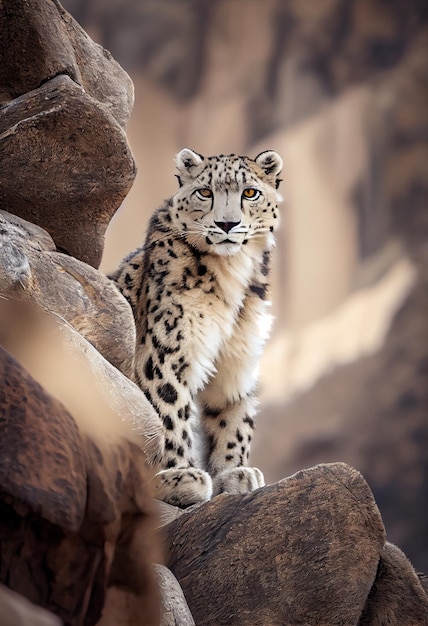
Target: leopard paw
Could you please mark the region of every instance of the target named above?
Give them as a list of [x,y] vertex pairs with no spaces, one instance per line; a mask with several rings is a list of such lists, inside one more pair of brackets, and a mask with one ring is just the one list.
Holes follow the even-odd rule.
[[265,485],[263,473],[257,468],[253,467],[237,467],[232,469],[223,471],[214,478],[213,483],[213,491],[215,495],[225,492],[236,494],[242,494],[250,492]]
[[192,468],[171,468],[159,472],[153,477],[154,497],[175,506],[186,507],[209,500],[212,495],[212,480],[208,473],[200,469]]

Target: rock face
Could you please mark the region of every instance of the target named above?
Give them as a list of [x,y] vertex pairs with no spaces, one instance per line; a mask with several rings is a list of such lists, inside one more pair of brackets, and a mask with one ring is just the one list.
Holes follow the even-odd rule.
[[[153,543],[149,541],[153,516],[146,481],[147,472],[140,449],[123,438],[108,446],[82,433],[67,410],[44,390],[5,350],[1,349],[0,358],[1,377],[0,468],[1,514],[0,518],[1,554],[0,579],[13,590],[58,615],[66,625],[95,624],[101,616],[110,587],[126,588],[146,615],[146,624],[155,625],[158,619],[157,593],[156,582],[151,568]],[[135,537],[143,537],[136,552]]]
[[[110,235],[104,259],[114,265],[128,251],[140,244],[148,213],[173,190],[171,155],[186,144],[204,154],[239,152],[253,154],[274,147],[284,157],[284,192],[283,227],[273,259],[277,264],[272,291],[274,331],[262,372],[264,395],[253,448],[253,463],[264,468],[269,480],[277,480],[307,465],[342,460],[361,470],[373,490],[392,541],[400,545],[419,569],[428,569],[428,544],[426,499],[428,430],[427,399],[428,325],[427,319],[428,163],[427,95],[428,53],[428,4],[420,0],[318,0],[270,0],[248,3],[244,0],[135,2],[131,0],[64,0],[72,13],[102,41],[132,74],[139,95],[128,132],[141,170]],[[387,285],[390,272],[405,263],[415,277],[404,292],[399,284],[390,288],[397,305],[389,308],[385,297],[372,305],[365,298],[365,291]],[[333,348],[355,347],[346,359],[328,360]],[[326,320],[330,333],[313,338],[312,332]],[[304,385],[292,385],[304,372],[303,361],[310,374]],[[380,325],[384,329],[378,341],[366,347]],[[350,315],[335,323],[343,306]],[[289,358],[280,349],[285,342],[290,343]],[[319,364],[316,376],[311,366]]]
[[157,565],[156,570],[157,570],[161,599],[161,621],[160,626],[196,626],[189,609],[182,590],[177,580],[169,569],[161,565]]
[[[131,83],[107,53],[93,44],[56,1],[3,0],[0,10],[0,96],[0,127],[0,292],[0,613],[10,626],[63,623],[70,626],[241,625],[355,624],[377,626],[382,624],[424,626],[428,609],[427,596],[409,561],[396,547],[385,542],[385,530],[372,493],[360,473],[343,464],[320,465],[245,496],[224,495],[191,510],[162,509],[157,513],[151,498],[149,461],[163,448],[156,412],[132,381],[135,330],[129,306],[106,277],[88,264],[98,265],[106,223],[132,180],[134,170],[123,129],[131,108]],[[163,516],[163,557],[155,524]],[[164,557],[167,567],[152,566]]]
[[104,276],[88,265],[70,256],[57,252],[53,241],[44,230],[7,212],[0,211],[0,251],[2,258],[0,272],[3,288],[3,295],[9,295],[20,301],[34,304],[57,315],[84,335],[88,341],[116,367],[127,376],[131,378],[133,373],[133,358],[135,335],[132,311],[111,282]]
[[[394,545],[385,544],[385,533],[380,515],[368,486],[359,474],[343,464],[317,466],[245,496],[220,495],[193,512],[183,515],[166,527],[166,562],[181,584],[196,623],[201,626],[242,625],[353,624],[425,624],[428,607],[428,599],[416,574],[408,569],[407,561]],[[387,600],[389,587],[396,590],[390,606]],[[378,603],[378,594],[382,596],[383,602]],[[407,584],[401,584],[403,575]]]
[[[65,625],[106,624],[119,605],[122,625],[138,622],[152,626],[159,623],[159,591],[152,563],[157,558],[154,517],[146,459],[155,454],[159,443],[157,417],[141,391],[131,382],[135,333],[131,310],[111,283],[88,264],[99,265],[106,226],[133,182],[135,167],[124,130],[133,104],[133,83],[108,53],[94,43],[56,1],[28,1],[4,2],[0,10],[0,294],[0,538],[0,580],[13,590],[58,616]],[[50,622],[48,616],[16,601],[15,595],[1,594],[2,616],[14,623]]]
[[133,86],[128,76],[104,49],[93,43],[82,29],[64,10],[58,2],[47,0],[4,0],[0,17],[0,181],[0,207],[45,228],[53,238],[57,248],[95,266],[99,265],[103,248],[105,231],[110,220],[131,187],[136,171],[124,130],[133,104]]

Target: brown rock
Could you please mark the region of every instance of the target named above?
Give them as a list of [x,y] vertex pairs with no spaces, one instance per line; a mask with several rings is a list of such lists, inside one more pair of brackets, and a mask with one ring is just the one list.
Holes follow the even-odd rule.
[[3,0],[0,18],[0,103],[7,103],[37,88],[55,76],[66,75],[100,103],[106,105],[117,122],[124,128],[132,111],[134,94],[132,81],[128,75],[103,47],[93,42],[89,36],[57,0]]
[[0,290],[3,295],[18,300],[35,303],[41,308],[54,314],[68,322],[90,342],[111,363],[127,376],[132,378],[135,343],[135,327],[133,314],[129,305],[110,280],[90,266],[72,257],[56,252],[54,242],[44,230],[6,212],[0,211]]
[[2,348],[0,354],[0,552],[0,580],[33,602],[50,610],[70,625],[93,624],[100,618],[107,586],[118,585],[138,601],[140,608],[144,607],[144,624],[153,625],[159,622],[158,596],[156,582],[151,566],[155,542],[152,524],[152,511],[147,483],[147,471],[142,453],[134,444],[111,431],[107,439],[85,434],[65,408],[53,398]]
[[[86,504],[86,476],[82,437],[73,419],[55,398],[48,398],[42,387],[24,373],[21,366],[0,346],[1,355],[0,368],[1,392],[0,482],[2,490],[14,496],[26,505],[35,509],[46,519],[69,530],[77,530],[82,523]],[[49,417],[50,427],[46,428],[46,417]],[[62,506],[56,505],[62,501]]]
[[428,597],[410,563],[401,550],[388,542],[383,548],[375,582],[370,592],[365,609],[358,624],[360,626],[382,626],[386,624],[401,626],[426,626],[428,617]]
[[68,324],[54,316],[47,315],[38,308],[23,302],[0,299],[0,344],[21,363],[48,393],[61,401],[80,426],[97,436],[109,437],[109,431],[132,440],[143,450],[148,461],[152,461],[162,448],[162,431],[157,413],[138,387],[105,359],[88,341]]
[[57,2],[29,0],[4,0],[0,17],[0,102],[5,103],[0,112],[0,208],[20,216],[42,226],[51,234],[58,248],[95,266],[100,262],[107,225],[132,185],[136,170],[123,128],[132,109],[133,91],[131,80],[107,52],[93,42]]
[[222,495],[174,521],[165,528],[166,562],[180,583],[196,623],[200,626],[226,624],[260,626],[280,624],[356,624],[375,579],[385,536],[383,525],[371,492],[359,473],[343,464],[317,466],[247,495]]
[[155,568],[157,573],[161,599],[161,622],[160,626],[195,626],[195,623],[191,615],[182,590],[177,580],[170,570],[162,565],[156,565]]

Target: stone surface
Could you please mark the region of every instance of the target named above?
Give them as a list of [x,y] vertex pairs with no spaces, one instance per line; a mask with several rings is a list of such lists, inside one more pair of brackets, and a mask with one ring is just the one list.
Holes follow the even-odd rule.
[[54,243],[45,230],[6,212],[0,211],[0,291],[3,296],[26,302],[32,302],[42,309],[54,314],[69,323],[89,341],[93,344],[100,354],[127,376],[132,379],[135,344],[135,325],[131,308],[110,280],[104,275],[85,263],[56,251]]
[[153,515],[147,483],[147,471],[142,453],[136,445],[117,434],[108,438],[86,434],[82,423],[77,427],[73,418],[63,405],[48,394],[9,353],[0,348],[0,431],[0,540],[1,551],[0,580],[31,601],[50,610],[69,625],[94,624],[99,619],[104,604],[106,588],[110,585],[118,585],[136,597],[146,611],[147,625],[155,625],[158,619],[158,597],[155,577],[151,565],[154,554]]
[[305,470],[289,478],[245,496],[222,495],[165,526],[166,562],[180,583],[196,623],[201,626],[226,624],[259,626],[281,624],[356,624],[375,578],[385,534],[380,516],[368,486],[357,472],[344,465],[338,464]]
[[159,419],[155,411],[138,387],[105,359],[84,337],[56,315],[49,315],[31,303],[7,299],[0,299],[0,344],[28,370],[45,391],[61,401],[76,421],[86,429],[90,428],[97,436],[109,437],[111,432],[118,434],[133,441],[142,450],[149,461],[153,460],[162,448],[163,442]]
[[276,626],[361,624],[375,626],[382,624],[424,626],[428,612],[428,596],[409,561],[397,547],[385,542],[385,531],[371,491],[360,474],[343,463],[316,466],[246,496],[220,495],[210,502],[185,512],[165,526],[166,561],[182,587],[197,625]]
[[63,9],[58,2],[29,0],[4,0],[0,17],[0,119],[0,208],[42,226],[49,232],[59,249],[95,266],[100,264],[104,241],[104,234],[110,220],[131,187],[136,171],[124,130],[133,103],[133,89],[131,80],[106,51],[92,42],[86,34]]
[[358,626],[382,626],[386,624],[420,626],[425,626],[427,622],[428,610],[428,595],[403,552],[394,545],[387,543],[383,548],[375,582],[371,590],[361,617]]
[[164,566],[156,564],[155,568],[157,573],[161,599],[161,621],[160,626],[196,626],[192,617],[182,590],[177,580],[170,570]]
[[0,347],[1,353],[1,394],[0,481],[2,490],[14,496],[30,508],[38,511],[42,517],[68,530],[75,531],[82,525],[86,504],[86,465],[84,457],[82,436],[71,416],[58,401],[48,396],[41,386],[36,383],[4,349]]
[[121,127],[125,128],[132,110],[134,97],[133,84],[130,78],[109,52],[93,41],[81,27],[57,0],[2,0],[2,6],[0,36],[0,104],[6,104],[27,93],[37,89],[49,80],[60,75],[69,76],[73,82],[80,86],[99,103],[106,106]]
[[[0,246],[0,581],[35,604],[52,611],[65,625],[76,626],[108,623],[120,598],[123,608],[114,624],[152,626],[159,624],[159,592],[152,561],[159,559],[146,456],[155,455],[159,444],[158,418],[142,392],[124,375],[132,375],[135,332],[131,309],[107,278],[89,266],[100,263],[106,226],[132,184],[136,169],[124,132],[133,102],[133,84],[107,51],[93,43],[56,0],[0,1]],[[1,618],[11,624],[58,623],[36,608],[31,616],[28,602],[0,588]]]

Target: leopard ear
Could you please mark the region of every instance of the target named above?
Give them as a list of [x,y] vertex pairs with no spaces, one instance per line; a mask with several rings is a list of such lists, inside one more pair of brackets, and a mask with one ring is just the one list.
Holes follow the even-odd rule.
[[278,188],[280,182],[281,182],[278,176],[282,170],[283,164],[282,158],[275,151],[270,150],[261,152],[255,159],[255,161],[259,167],[263,170],[270,183],[273,184],[275,188]]
[[201,166],[205,160],[203,156],[187,148],[183,148],[176,156],[175,159],[176,165],[178,170],[183,176],[193,178],[197,175],[201,168]]

